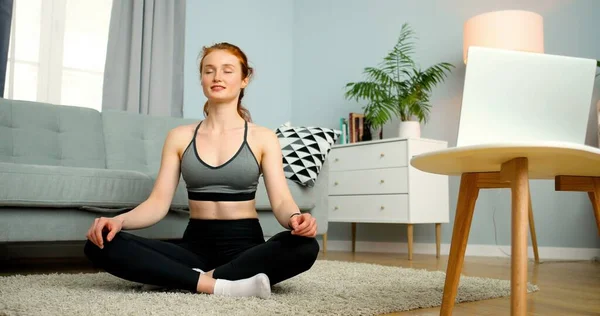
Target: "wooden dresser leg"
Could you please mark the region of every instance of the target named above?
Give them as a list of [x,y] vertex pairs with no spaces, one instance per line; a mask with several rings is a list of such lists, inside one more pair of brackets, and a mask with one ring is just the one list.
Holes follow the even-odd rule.
[[352,251],[354,254],[356,247],[356,223],[353,222],[351,225],[352,237]]
[[436,258],[438,258],[440,257],[441,239],[441,223],[437,223],[435,224],[436,230]]
[[413,256],[413,236],[414,228],[413,224],[409,224],[407,225],[408,249],[408,259],[411,260],[412,260]]
[[529,192],[529,208],[528,206],[529,225],[531,237],[533,251],[534,253],[535,262],[539,264],[539,255],[538,250],[537,239],[535,229],[534,219],[532,207],[531,196],[530,190]]
[[326,253],[327,249],[327,233],[324,233],[322,237],[323,243],[323,253]]
[[469,233],[475,206],[479,191],[476,173],[470,173],[461,175],[460,187],[459,191],[451,243],[441,308],[440,315],[452,315],[452,311],[454,306],[461,273],[464,261],[464,257],[467,245]]
[[526,315],[527,309],[526,297],[527,293],[527,252],[529,193],[528,162],[527,158],[516,158],[502,165],[502,172],[511,182],[511,196],[512,204],[511,229],[511,315]]

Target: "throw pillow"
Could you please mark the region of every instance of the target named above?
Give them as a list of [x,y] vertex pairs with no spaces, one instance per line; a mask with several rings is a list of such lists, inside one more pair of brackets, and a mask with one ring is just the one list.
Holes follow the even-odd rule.
[[293,127],[284,125],[276,129],[276,134],[279,139],[283,156],[283,167],[286,178],[306,187],[313,187],[317,179],[328,154],[342,131],[320,127]]

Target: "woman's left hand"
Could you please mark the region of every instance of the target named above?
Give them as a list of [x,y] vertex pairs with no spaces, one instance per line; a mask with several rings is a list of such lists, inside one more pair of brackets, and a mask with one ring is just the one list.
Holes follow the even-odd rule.
[[309,237],[315,237],[317,230],[317,223],[315,218],[310,215],[312,214],[307,213],[303,213],[303,214],[290,217],[289,226],[292,229],[291,234],[294,235]]

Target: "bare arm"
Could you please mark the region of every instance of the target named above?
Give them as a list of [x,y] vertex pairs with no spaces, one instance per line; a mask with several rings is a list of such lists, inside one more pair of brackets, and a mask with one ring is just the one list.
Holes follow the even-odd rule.
[[299,209],[292,196],[290,191],[283,171],[282,154],[278,138],[271,130],[265,129],[264,141],[262,158],[261,162],[264,176],[266,189],[274,215],[280,224],[286,229],[290,229],[289,224],[290,216],[295,213],[300,213]]
[[124,229],[138,229],[148,227],[154,225],[166,216],[168,212],[176,189],[180,178],[180,162],[177,150],[177,129],[172,129],[168,134],[162,152],[161,164],[158,175],[151,193],[147,199],[129,212],[116,216],[115,219],[120,220]]

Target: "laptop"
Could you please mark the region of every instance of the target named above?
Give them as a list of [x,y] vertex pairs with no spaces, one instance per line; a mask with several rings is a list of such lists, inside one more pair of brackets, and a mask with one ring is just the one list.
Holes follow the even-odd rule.
[[596,61],[590,59],[479,47],[470,47],[468,55],[457,141],[457,147],[491,143],[505,143],[541,141],[565,142],[584,144],[589,116],[596,70]]

